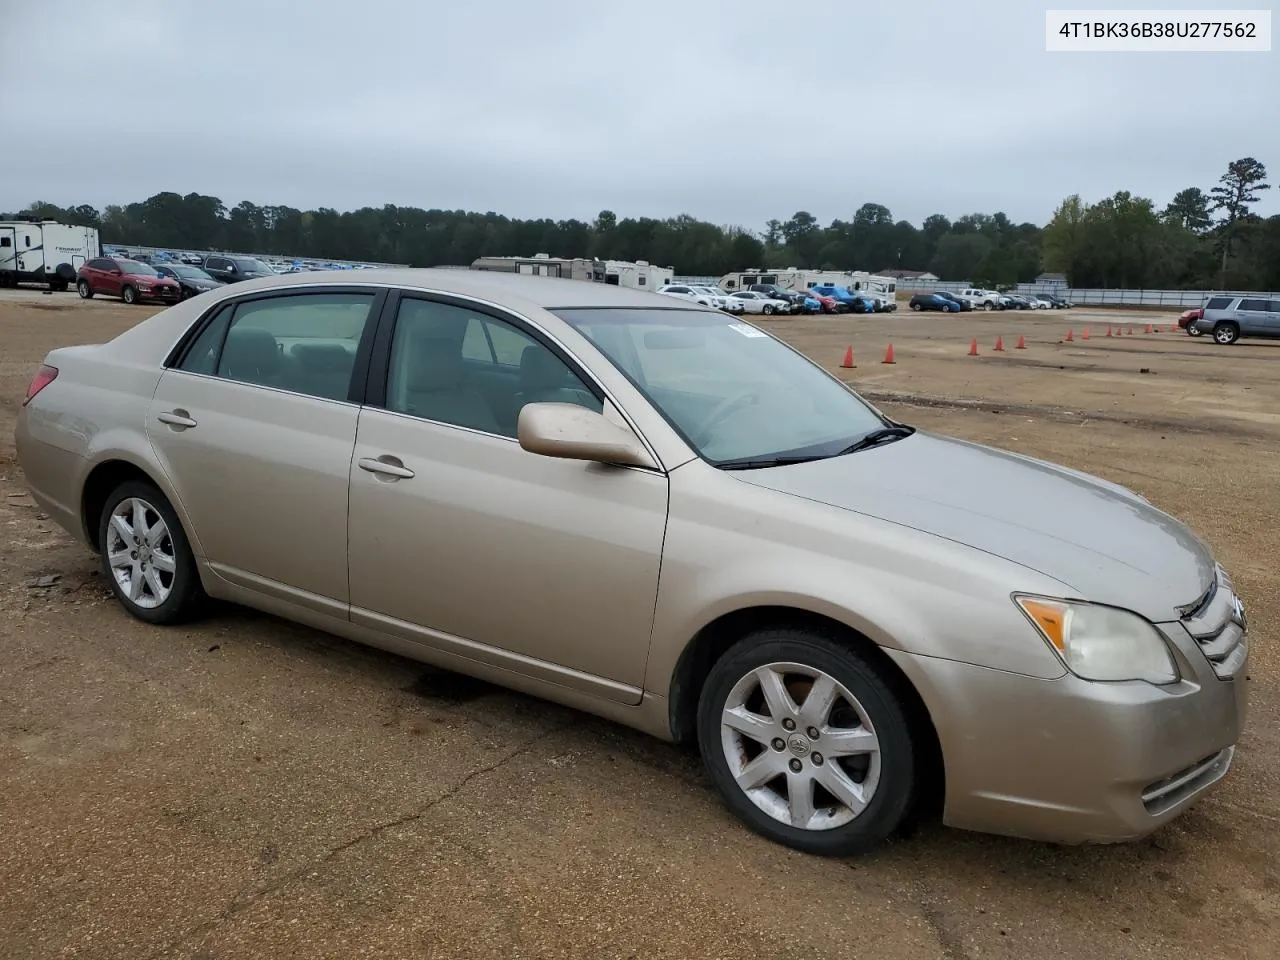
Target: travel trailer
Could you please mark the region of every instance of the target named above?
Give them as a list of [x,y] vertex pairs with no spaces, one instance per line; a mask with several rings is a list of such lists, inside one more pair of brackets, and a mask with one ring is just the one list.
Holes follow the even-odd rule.
[[480,257],[471,264],[471,269],[565,278],[610,284],[629,288],[655,291],[672,281],[674,269],[655,266],[646,261],[631,262],[610,260],[604,261],[587,258],[556,258],[540,253],[532,257]]
[[88,260],[102,255],[97,228],[66,225],[51,221],[17,219],[0,222],[0,287],[11,287],[21,283],[47,283],[52,290],[63,291],[75,282],[78,269]]
[[585,258],[554,258],[540,252],[532,257],[497,256],[477,258],[470,266],[474,270],[502,272],[573,279],[597,282],[606,282],[604,261]]

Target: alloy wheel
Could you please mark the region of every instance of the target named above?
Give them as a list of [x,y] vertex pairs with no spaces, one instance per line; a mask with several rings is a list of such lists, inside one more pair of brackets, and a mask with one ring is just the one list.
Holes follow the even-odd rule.
[[878,736],[864,707],[843,684],[818,668],[796,663],[770,663],[752,670],[735,684],[725,701],[721,715],[721,745],[727,766],[738,786],[757,808],[784,825],[811,831],[831,830],[853,821],[868,807],[880,782],[881,760]]
[[153,609],[163,604],[172,593],[177,564],[173,539],[166,522],[154,506],[139,498],[133,497],[122,500],[114,509],[107,528],[106,557],[113,576],[122,593],[132,604],[145,609]]

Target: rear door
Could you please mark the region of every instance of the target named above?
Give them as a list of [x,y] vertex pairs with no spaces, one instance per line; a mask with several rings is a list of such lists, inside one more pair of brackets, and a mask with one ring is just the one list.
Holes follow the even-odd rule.
[[232,583],[345,618],[348,600],[347,553],[347,505],[349,473],[360,407],[353,399],[362,388],[375,318],[386,293],[356,286],[319,289],[291,289],[241,297],[217,308],[161,378],[148,413],[147,433],[191,522],[199,552],[219,575]]
[[1269,301],[1261,298],[1243,298],[1236,312],[1242,334],[1256,336],[1267,336],[1270,323]]

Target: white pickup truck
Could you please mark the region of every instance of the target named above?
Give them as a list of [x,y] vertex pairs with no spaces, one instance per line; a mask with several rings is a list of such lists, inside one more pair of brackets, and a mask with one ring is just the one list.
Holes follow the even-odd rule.
[[982,309],[991,310],[1004,309],[1009,305],[1009,300],[996,291],[972,288],[959,291],[955,296],[968,300],[975,309]]

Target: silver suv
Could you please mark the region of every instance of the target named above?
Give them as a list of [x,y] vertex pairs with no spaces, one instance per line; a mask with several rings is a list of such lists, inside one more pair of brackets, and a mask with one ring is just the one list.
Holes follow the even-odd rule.
[[1193,322],[1196,329],[1202,333],[1211,333],[1217,343],[1227,345],[1234,343],[1241,337],[1280,338],[1280,299],[1251,296],[1242,297],[1230,296],[1216,296],[1210,298],[1205,305],[1202,318]]

